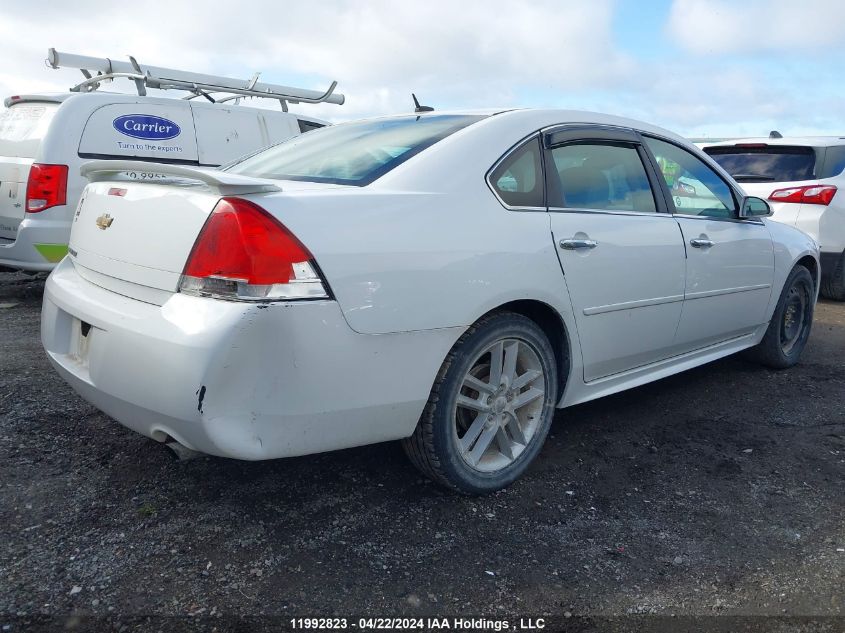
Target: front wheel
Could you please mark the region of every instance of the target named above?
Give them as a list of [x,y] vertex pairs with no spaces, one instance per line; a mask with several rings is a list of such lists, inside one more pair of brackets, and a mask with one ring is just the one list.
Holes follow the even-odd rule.
[[555,408],[558,379],[554,352],[542,329],[534,322],[520,314],[501,312],[484,318],[471,327],[457,342],[445,360],[436,378],[428,401],[414,434],[403,442],[403,448],[415,466],[431,479],[451,489],[468,494],[485,494],[504,488],[522,475],[541,448],[550,427]]
[[815,288],[811,274],[805,267],[798,265],[790,272],[767,330],[760,343],[748,351],[748,356],[766,366],[777,369],[784,369],[795,365],[798,361],[809,337],[814,311]]

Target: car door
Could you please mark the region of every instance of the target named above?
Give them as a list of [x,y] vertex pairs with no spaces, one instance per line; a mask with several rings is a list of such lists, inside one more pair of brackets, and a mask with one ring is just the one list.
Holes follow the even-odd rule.
[[680,320],[685,280],[685,256],[682,238],[677,224],[668,212],[662,195],[654,195],[660,184],[637,134],[629,129],[585,126],[560,128],[545,133],[545,160],[548,188],[547,197],[553,235],[562,269],[567,281],[581,345],[585,381],[593,380],[659,361],[672,355],[675,331]]
[[738,213],[741,195],[713,169],[693,153],[666,139],[644,136],[645,143],[663,177],[661,185],[665,196],[683,233],[687,254],[685,300],[675,343],[687,350],[697,349],[748,334],[764,322],[772,291],[774,256],[770,233],[760,218],[740,219]]

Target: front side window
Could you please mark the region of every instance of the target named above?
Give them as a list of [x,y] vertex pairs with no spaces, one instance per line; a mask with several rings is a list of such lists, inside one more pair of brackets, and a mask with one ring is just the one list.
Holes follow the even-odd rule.
[[263,178],[306,181],[361,186],[367,185],[437,142],[485,117],[477,115],[434,115],[387,118],[355,122],[323,127],[295,137],[225,168],[228,172]]
[[490,175],[490,182],[501,199],[506,205],[522,207],[544,207],[544,198],[540,148],[538,139],[532,139],[507,157]]
[[644,167],[637,150],[634,146],[578,142],[551,149],[552,171],[558,175],[557,187],[550,187],[549,206],[571,208],[655,213],[656,209],[655,200]]
[[673,144],[645,136],[646,143],[654,155],[663,178],[670,192],[677,213],[687,215],[698,215],[712,217],[733,218],[737,216],[736,202],[729,186],[717,173],[692,154]]

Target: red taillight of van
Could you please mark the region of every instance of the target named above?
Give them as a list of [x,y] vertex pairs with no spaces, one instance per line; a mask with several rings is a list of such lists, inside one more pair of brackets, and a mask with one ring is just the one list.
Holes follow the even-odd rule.
[[26,200],[26,212],[31,213],[37,213],[52,207],[66,204],[67,193],[68,165],[47,164],[35,163],[31,166],[27,185]]
[[832,185],[811,185],[774,190],[769,196],[769,200],[777,202],[782,202],[812,204],[826,205],[830,204],[837,191],[837,187]]
[[256,204],[239,198],[222,198],[215,207],[198,236],[184,268],[179,287],[181,292],[224,299],[247,301],[268,301],[328,298],[328,292],[311,253],[282,223]]

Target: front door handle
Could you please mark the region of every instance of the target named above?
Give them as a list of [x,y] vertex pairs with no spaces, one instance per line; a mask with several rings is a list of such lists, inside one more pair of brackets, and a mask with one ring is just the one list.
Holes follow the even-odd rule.
[[715,244],[712,240],[706,239],[696,238],[698,239],[691,239],[690,242],[691,246],[698,248],[706,248],[711,247]]
[[594,249],[598,244],[596,241],[587,239],[563,239],[559,244],[562,249],[570,250],[585,249]]

